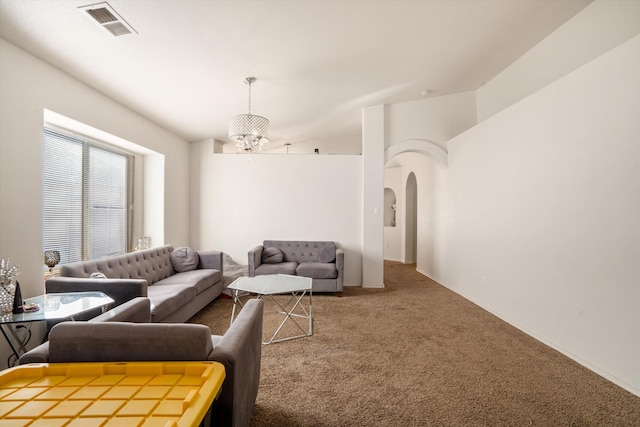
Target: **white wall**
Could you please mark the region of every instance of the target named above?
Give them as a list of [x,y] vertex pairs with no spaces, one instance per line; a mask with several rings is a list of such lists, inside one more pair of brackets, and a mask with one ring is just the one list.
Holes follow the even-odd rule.
[[361,245],[362,249],[363,278],[362,283],[363,287],[384,288],[384,227],[383,217],[384,195],[384,150],[386,122],[384,105],[362,108],[362,139],[363,143],[362,170],[362,183],[363,201],[361,211],[363,228]]
[[191,213],[192,246],[199,249],[217,249],[229,254],[236,262],[246,265],[249,250],[266,240],[334,240],[345,252],[345,285],[362,285],[362,156],[353,155],[253,154],[214,154],[211,140],[191,144],[191,159],[192,199],[198,201]]
[[[314,140],[292,141],[288,147],[284,145],[284,142],[271,142],[263,146],[261,153],[276,154],[315,154],[315,149],[318,148],[319,154],[362,155],[362,136],[359,129],[357,132],[346,137],[343,135],[338,135],[333,139],[325,138],[321,141]],[[228,142],[221,145],[220,150],[221,153],[234,154],[238,153],[238,148],[232,143]]]
[[429,273],[437,280],[516,326],[635,393],[640,395],[640,263],[640,122],[637,115],[640,108],[640,35],[628,41],[500,112],[449,142],[449,168],[438,177],[442,199],[436,215],[442,244],[437,243],[436,250],[445,254]]
[[[134,112],[0,38],[0,225],[0,257],[8,257],[21,268],[20,282],[24,298],[43,294],[42,205],[41,178],[43,111],[47,109],[152,150],[164,156],[166,179],[155,187],[164,187],[164,207],[154,216],[164,218],[164,239],[168,243],[189,245],[189,225],[187,220],[189,212],[188,173],[189,147],[187,143]],[[153,241],[158,246],[163,241]]]
[[474,125],[477,117],[476,106],[476,92],[464,92],[458,94],[439,96],[404,103],[389,105],[386,110],[385,149],[393,145],[404,141],[420,139],[430,141],[446,149],[446,144],[449,139]]
[[[477,92],[478,118],[488,119],[449,141],[445,129],[463,129],[472,109],[465,101],[454,107],[423,104],[437,99],[388,106],[386,146],[403,146],[402,140],[429,141],[449,149],[448,162],[443,162],[429,149],[419,150],[414,143],[403,145],[411,152],[395,156],[390,164],[401,169],[404,182],[409,171],[416,171],[418,186],[418,270],[433,278],[625,388],[640,396],[640,315],[636,308],[640,297],[640,155],[639,97],[640,41],[640,2],[596,1]],[[437,166],[419,163],[427,154],[435,158]]]
[[483,120],[495,113],[542,88],[616,46],[638,34],[638,27],[640,23],[640,2],[627,0],[609,0],[594,2],[581,11],[572,19],[521,57],[506,70],[478,90],[478,122]]

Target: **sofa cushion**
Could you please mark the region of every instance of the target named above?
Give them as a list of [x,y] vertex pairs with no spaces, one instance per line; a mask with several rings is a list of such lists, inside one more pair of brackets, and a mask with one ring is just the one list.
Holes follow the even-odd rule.
[[255,275],[279,274],[296,275],[296,267],[299,265],[295,262],[283,262],[276,264],[262,264],[255,269]]
[[275,247],[268,247],[263,250],[261,258],[261,262],[269,264],[279,263],[283,262],[284,257],[283,252],[279,249]]
[[195,270],[179,273],[157,282],[152,286],[185,285],[194,286],[196,289],[196,293],[199,294],[212,286],[222,279],[222,274],[219,270],[207,269],[197,269]]
[[315,279],[334,279],[338,277],[337,269],[334,263],[324,263],[304,262],[300,263],[296,269],[296,273],[298,276],[309,277]]
[[181,308],[196,297],[196,287],[188,285],[157,285],[155,284],[147,288],[147,295],[151,302],[151,316],[152,322],[156,322],[167,317],[175,311]]
[[184,272],[194,270],[198,267],[199,259],[197,252],[190,248],[186,247],[180,247],[174,249],[171,253],[170,257],[172,265],[175,271],[180,272]]

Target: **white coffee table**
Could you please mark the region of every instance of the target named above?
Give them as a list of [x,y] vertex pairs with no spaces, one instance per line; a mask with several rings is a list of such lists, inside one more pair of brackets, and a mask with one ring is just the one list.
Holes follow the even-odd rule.
[[[264,275],[253,277],[240,277],[227,287],[232,291],[234,304],[231,318],[231,322],[235,320],[236,306],[242,309],[241,293],[255,294],[258,299],[269,298],[279,308],[275,311],[284,316],[282,321],[270,339],[262,343],[268,344],[310,336],[313,332],[312,307],[312,278],[279,274],[277,275]],[[302,333],[297,335],[276,339],[278,334],[289,320],[293,322]],[[291,294],[290,298],[283,305],[276,295]],[[305,328],[298,323],[297,319],[303,319],[308,322],[308,328]],[[302,303],[305,295],[308,295],[308,308]],[[299,309],[297,314],[295,309]]]

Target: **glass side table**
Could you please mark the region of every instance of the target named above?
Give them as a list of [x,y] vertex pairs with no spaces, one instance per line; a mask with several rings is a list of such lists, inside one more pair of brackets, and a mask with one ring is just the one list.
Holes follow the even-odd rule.
[[15,358],[14,364],[18,362],[19,357],[26,352],[26,342],[19,337],[13,325],[20,323],[29,323],[39,321],[52,321],[75,320],[76,316],[95,309],[101,309],[104,313],[115,300],[101,292],[73,292],[71,293],[51,293],[23,300],[25,305],[34,304],[39,305],[39,310],[14,314],[10,313],[0,317],[0,330],[10,347]]

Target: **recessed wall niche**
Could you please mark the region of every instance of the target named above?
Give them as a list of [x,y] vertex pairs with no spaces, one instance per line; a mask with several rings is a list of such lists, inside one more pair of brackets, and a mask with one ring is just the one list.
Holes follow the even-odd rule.
[[384,188],[384,227],[396,227],[396,196],[394,191],[390,188]]

